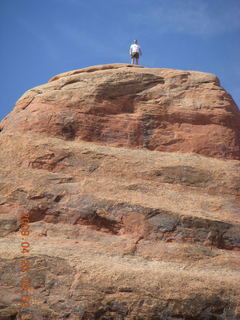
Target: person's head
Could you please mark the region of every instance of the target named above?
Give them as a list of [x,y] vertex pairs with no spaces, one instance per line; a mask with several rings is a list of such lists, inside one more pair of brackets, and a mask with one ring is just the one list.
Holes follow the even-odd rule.
[[134,44],[137,44],[138,42],[138,40],[134,40]]

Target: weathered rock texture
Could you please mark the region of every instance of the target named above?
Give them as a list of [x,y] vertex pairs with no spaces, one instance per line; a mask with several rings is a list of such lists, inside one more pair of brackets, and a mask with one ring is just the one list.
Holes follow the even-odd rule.
[[[239,111],[230,97],[219,85],[217,79],[212,75],[202,73],[160,69],[150,69],[125,65],[109,65],[78,70],[57,76],[47,84],[28,91],[17,103],[12,113],[1,123],[0,144],[0,249],[1,255],[0,320],[14,319],[125,320],[235,320],[240,319],[240,182],[239,139]],[[32,303],[27,309],[18,307],[21,294],[19,282],[22,276],[20,269],[20,249],[22,238],[20,230],[20,213],[28,213],[30,217],[29,253]]]
[[68,140],[96,142],[112,146],[132,148],[146,148],[150,150],[173,152],[193,152],[208,156],[240,159],[240,118],[239,111],[231,97],[219,84],[219,80],[214,75],[200,72],[145,68],[122,64],[117,64],[88,68],[59,75],[51,79],[49,83],[27,91],[17,103],[15,109],[2,123],[0,128],[5,132],[30,132],[47,136],[62,138]]

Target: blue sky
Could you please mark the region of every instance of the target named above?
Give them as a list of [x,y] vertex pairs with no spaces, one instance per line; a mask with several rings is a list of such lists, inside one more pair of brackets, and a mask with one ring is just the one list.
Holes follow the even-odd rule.
[[58,73],[94,65],[112,63],[130,63],[128,52],[132,39],[138,39],[143,51],[143,56],[139,63],[147,67],[170,68],[188,70],[197,70],[216,74],[219,78],[223,87],[232,95],[239,107],[240,103],[240,0],[89,0],[0,0],[0,32],[1,48],[0,52],[1,72],[0,120],[11,111],[16,101],[26,90],[47,82],[49,78]]

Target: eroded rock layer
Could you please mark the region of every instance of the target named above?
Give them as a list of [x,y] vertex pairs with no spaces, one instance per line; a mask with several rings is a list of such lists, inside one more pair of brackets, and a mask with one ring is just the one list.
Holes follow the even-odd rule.
[[[46,85],[30,90],[20,99],[12,113],[1,123],[0,144],[0,257],[1,278],[0,295],[0,320],[14,319],[21,320],[31,319],[110,320],[187,320],[191,319],[212,320],[240,320],[240,171],[238,132],[239,112],[230,97],[218,84],[218,80],[214,76],[202,73],[135,67],[124,65],[107,65],[78,70],[56,76]],[[20,216],[24,213],[29,216],[30,234],[24,238],[31,245],[27,257],[30,264],[27,275],[31,280],[31,305],[22,309],[19,304],[22,293],[19,280],[27,273],[21,272],[21,245],[22,241]],[[160,138],[164,131],[160,123],[166,124],[165,132],[181,133],[184,140],[164,145]],[[145,127],[141,127],[143,116],[149,115],[148,140],[144,140]],[[167,81],[173,82],[169,90],[169,105],[160,104],[167,91]],[[183,92],[179,97],[186,104],[177,104],[172,95]],[[218,141],[224,136],[226,149],[219,149]],[[75,129],[73,136],[66,128],[66,123],[71,123]],[[216,96],[223,96],[222,104],[217,105]],[[194,96],[198,81],[199,99]],[[192,120],[201,119],[209,119],[201,124]],[[210,127],[212,131],[210,137],[205,135]],[[204,138],[205,148],[198,147]],[[131,131],[135,124],[140,130]],[[185,130],[187,122],[192,131]],[[135,132],[130,140],[128,132]],[[171,135],[165,134],[165,139],[171,139]],[[160,100],[157,106],[157,93]],[[98,131],[98,124],[103,126]]]

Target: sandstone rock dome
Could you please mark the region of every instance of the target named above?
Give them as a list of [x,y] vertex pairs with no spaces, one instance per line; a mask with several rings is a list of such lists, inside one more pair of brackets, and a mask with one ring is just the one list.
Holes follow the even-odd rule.
[[5,132],[30,132],[44,136],[61,138],[67,140],[96,142],[105,145],[132,148],[145,148],[152,150],[172,152],[193,152],[208,156],[240,159],[240,117],[238,108],[231,97],[220,85],[216,76],[201,72],[146,68],[123,64],[112,64],[87,68],[61,74],[52,78],[49,83],[32,89],[26,92],[17,103],[13,111],[2,123],[0,128]]
[[[55,76],[48,83],[29,90],[20,98],[12,112],[0,123],[0,261],[1,265],[0,320],[8,319],[131,320],[171,320],[178,319],[240,320],[240,113],[232,98],[221,86],[215,75],[200,72],[146,68],[124,64],[111,64],[76,70]],[[30,235],[26,238],[30,245],[28,276],[31,280],[31,305],[25,309],[19,306],[21,291],[18,285],[22,275],[20,268],[21,224],[20,217],[23,213],[29,215]]]

